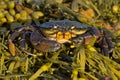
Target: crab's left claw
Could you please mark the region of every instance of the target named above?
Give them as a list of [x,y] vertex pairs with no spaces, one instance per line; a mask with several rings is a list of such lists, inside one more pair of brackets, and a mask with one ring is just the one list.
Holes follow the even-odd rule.
[[42,35],[37,32],[33,32],[30,37],[30,40],[35,49],[36,49],[43,52],[53,52],[59,50],[62,46],[63,45],[57,42],[52,40],[48,40],[42,36],[40,36]]
[[34,48],[40,51],[45,52],[53,52],[59,50],[61,48],[61,44],[58,43],[54,41],[46,40],[41,40],[39,41],[40,43],[33,44]]

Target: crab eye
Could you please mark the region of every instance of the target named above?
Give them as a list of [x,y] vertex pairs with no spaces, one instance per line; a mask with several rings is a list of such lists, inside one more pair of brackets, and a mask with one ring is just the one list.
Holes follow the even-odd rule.
[[71,26],[71,29],[75,29],[75,26]]
[[57,29],[59,27],[57,26],[53,26],[53,29]]

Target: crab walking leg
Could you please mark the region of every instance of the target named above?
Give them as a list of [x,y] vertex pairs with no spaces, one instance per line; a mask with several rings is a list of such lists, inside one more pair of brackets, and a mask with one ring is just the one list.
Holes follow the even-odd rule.
[[9,50],[12,55],[15,56],[15,46],[13,42],[16,38],[20,36],[20,35],[23,30],[28,31],[34,31],[34,28],[27,26],[29,27],[20,27],[14,30],[14,32],[10,35],[8,39],[9,43]]
[[99,42],[101,48],[102,54],[103,52],[105,56],[109,56],[109,52],[107,51],[109,51],[107,42],[105,38],[101,38],[103,39]]
[[8,39],[9,45],[9,50],[12,56],[15,56],[15,46],[13,42],[14,39],[20,35],[20,31],[15,31],[13,34],[12,33]]
[[21,35],[20,45],[23,51],[25,48],[25,41],[26,43],[25,35],[26,37],[26,32],[23,32]]
[[[80,43],[80,45],[87,45],[87,44],[90,44],[93,41],[93,37],[96,37],[96,40],[98,40],[99,42],[96,41],[100,45],[100,47],[103,53],[104,53],[104,55],[108,56],[109,54],[108,54],[108,47],[106,41],[104,39],[101,39],[102,36],[101,36],[100,31],[97,28],[91,28],[87,32],[83,34],[78,37],[77,37],[73,39],[73,42],[74,42],[78,44]],[[91,45],[92,47],[93,45]],[[80,42],[81,42],[81,43]]]
[[113,42],[112,44],[112,39],[108,33],[108,32],[104,30],[103,33],[105,37],[106,41],[108,45],[109,51],[109,53],[112,52],[112,51],[114,47]]
[[73,42],[79,44],[77,43],[81,43],[81,45],[86,45],[90,43],[90,41],[91,43],[94,36],[98,39],[99,40],[95,42],[100,46],[101,50],[105,56],[109,56],[109,50],[112,50],[113,49],[113,45],[110,37],[108,33],[104,31],[105,32],[101,32],[99,29],[95,28],[92,28],[90,29],[84,34],[80,35],[80,36],[75,38],[72,40]]
[[[100,47],[101,48],[101,51],[103,53],[103,55],[105,55],[105,56],[109,56],[109,52],[108,51],[109,51],[109,46],[108,43],[107,43],[108,41],[106,40],[106,37],[111,37],[106,35],[106,37],[102,37],[105,36],[105,34],[101,34],[101,30],[97,29],[96,30],[93,29],[93,30],[91,30],[92,31],[92,34],[95,34],[95,36],[98,36],[98,41],[97,41],[97,44],[99,44]],[[101,39],[101,38],[103,38]],[[103,31],[103,30],[102,31]],[[107,38],[108,39],[108,38]]]
[[15,29],[13,34],[10,35],[9,39],[9,43],[13,43],[13,39],[14,41],[15,39],[16,38],[20,35],[23,30],[28,31],[35,31],[35,29],[31,27],[27,26],[28,27],[21,27],[17,29]]
[[62,47],[60,43],[57,42],[52,40],[48,40],[41,35],[38,31],[36,31],[32,33],[30,37],[30,40],[35,49],[36,49],[43,52],[53,52],[58,50]]
[[23,52],[27,54],[33,56],[37,56],[31,53],[26,51],[25,48],[26,39],[26,35],[29,34],[27,32],[23,32],[21,35],[20,46]]

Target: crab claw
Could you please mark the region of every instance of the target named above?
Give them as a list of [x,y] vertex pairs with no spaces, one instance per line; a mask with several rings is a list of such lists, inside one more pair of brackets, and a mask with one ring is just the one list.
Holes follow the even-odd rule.
[[38,32],[33,32],[31,35],[30,40],[35,49],[36,49],[42,52],[53,52],[59,50],[62,46],[63,45],[53,40],[49,40],[40,35]]
[[45,39],[41,40],[37,43],[32,43],[35,49],[36,49],[43,52],[53,52],[59,50],[62,46],[62,44],[55,42],[57,41],[47,40],[43,40]]

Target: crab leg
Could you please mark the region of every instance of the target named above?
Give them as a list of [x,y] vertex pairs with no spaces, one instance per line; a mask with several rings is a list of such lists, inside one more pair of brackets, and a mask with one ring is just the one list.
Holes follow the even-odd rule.
[[13,34],[10,35],[9,39],[9,43],[14,43],[12,41],[16,39],[14,38],[16,38],[20,35],[23,30],[28,31],[28,30],[33,31],[34,31],[34,28],[27,26],[29,27],[21,27],[17,29],[15,29]]
[[26,32],[23,32],[21,36],[20,45],[23,51],[25,49],[25,45],[26,39],[25,41]]
[[[73,39],[73,42],[77,43],[77,44],[81,42],[82,45],[86,45],[91,43],[93,40],[94,35],[96,38],[96,40],[100,41],[98,42],[97,42],[100,46],[102,50],[102,51],[104,54],[104,55],[108,56],[109,55],[108,52],[108,48],[107,43],[105,39],[106,38],[101,39],[102,36],[99,35],[101,35],[99,30],[96,28],[90,28],[86,33],[81,35],[78,37]],[[93,46],[92,44],[91,46]]]
[[91,42],[93,38],[94,35],[97,39],[98,40],[97,43],[100,47],[102,52],[103,52],[105,56],[109,56],[109,54],[112,50],[114,46],[113,46],[110,35],[104,30],[99,30],[96,28],[92,28],[90,29],[84,34],[80,35],[80,36],[75,38],[72,40],[73,42],[79,44],[77,43],[82,43],[80,44],[85,45]]
[[102,30],[100,30],[101,34],[102,36],[103,34],[103,36],[101,40],[102,41],[98,41],[100,42],[98,43],[101,48],[101,50],[104,54],[105,56],[109,56],[109,53],[111,53],[113,49],[114,46],[113,45],[112,40],[110,36],[107,32],[108,31]]
[[[8,39],[9,43],[9,48],[10,52],[14,57],[15,53],[15,46],[13,42],[18,36],[19,38],[19,34],[20,35],[22,31],[27,30],[34,31],[34,28],[26,27],[20,27],[16,29],[15,28],[14,33],[12,33]],[[23,44],[22,47],[24,50],[24,46],[26,45]],[[22,43],[25,43],[24,41],[19,41]],[[23,36],[25,36],[24,34]],[[24,39],[24,38],[23,37],[23,39]]]
[[112,51],[114,47],[113,42],[112,44],[112,39],[108,33],[106,33],[108,32],[104,30],[103,33],[105,37],[109,50],[109,53],[112,52]]
[[101,49],[101,51],[105,56],[109,56],[108,50],[109,52],[108,48],[108,45],[106,39],[105,38],[101,38],[103,39],[98,43]]

